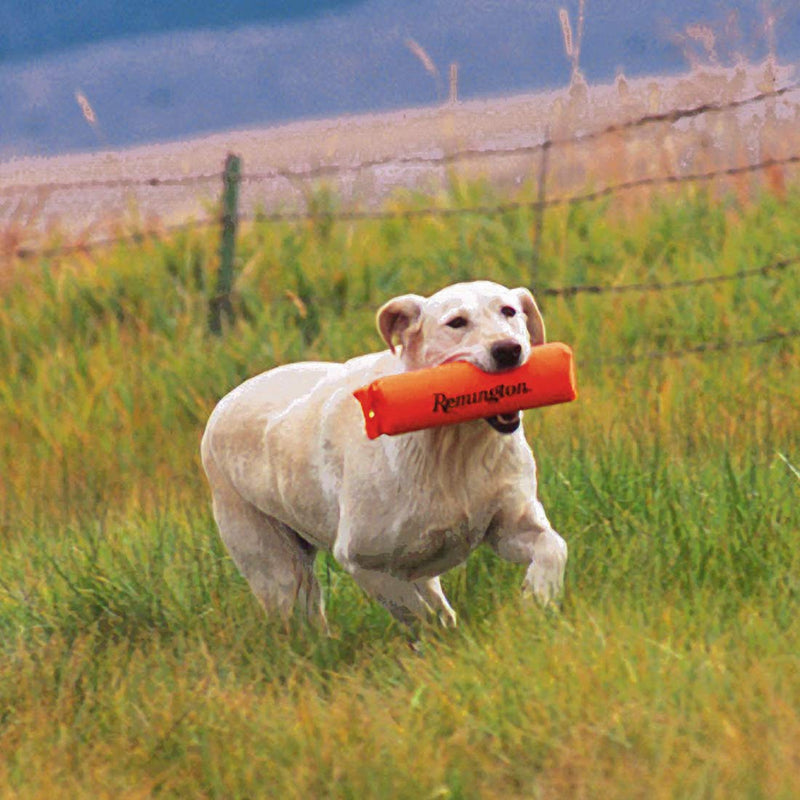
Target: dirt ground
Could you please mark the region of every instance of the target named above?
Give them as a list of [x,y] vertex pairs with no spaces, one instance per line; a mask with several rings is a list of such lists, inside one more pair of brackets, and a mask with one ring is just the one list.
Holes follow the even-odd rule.
[[[611,85],[593,86],[578,84],[564,90],[376,114],[296,123],[270,128],[226,132],[194,139],[112,151],[0,162],[0,232],[6,247],[31,246],[58,233],[66,240],[84,242],[117,234],[212,217],[222,187],[221,174],[226,155],[232,152],[242,157],[241,213],[306,210],[309,191],[321,182],[335,190],[343,207],[373,207],[401,187],[436,192],[445,186],[451,169],[470,177],[484,176],[501,188],[538,180],[543,152],[536,147],[548,136],[558,142],[648,115],[710,103],[723,104],[793,84],[793,70],[766,63],[745,69],[696,71],[679,77],[630,80],[621,77]],[[556,144],[548,150],[547,193],[552,198],[611,184],[663,175],[682,175],[800,154],[800,90],[771,99],[671,122],[649,123],[571,144]],[[275,175],[276,171],[305,171],[328,167],[349,167],[377,160],[381,164],[308,178]],[[438,159],[465,150],[479,151],[447,163],[402,162],[404,158]],[[756,176],[739,177],[737,191],[750,191]],[[530,153],[503,156],[489,151],[533,147]],[[783,174],[766,176],[772,183],[786,180]]]

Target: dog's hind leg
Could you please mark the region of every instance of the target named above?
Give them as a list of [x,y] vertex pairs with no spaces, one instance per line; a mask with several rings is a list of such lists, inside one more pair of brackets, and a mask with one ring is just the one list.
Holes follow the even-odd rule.
[[314,572],[316,549],[300,537],[293,529],[274,518],[263,513],[241,497],[222,474],[215,472],[213,465],[206,465],[212,487],[214,516],[222,539],[234,562],[269,615],[278,614],[284,621],[291,617],[294,609],[301,611],[312,621],[317,622],[327,629],[321,590]]

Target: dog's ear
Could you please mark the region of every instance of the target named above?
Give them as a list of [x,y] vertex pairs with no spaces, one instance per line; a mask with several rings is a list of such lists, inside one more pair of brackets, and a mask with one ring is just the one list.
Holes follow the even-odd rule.
[[401,344],[405,345],[408,335],[419,329],[421,321],[421,315],[424,298],[414,294],[407,294],[395,298],[389,301],[380,308],[377,314],[377,327],[394,354],[395,350],[395,338],[399,337]]
[[526,316],[526,322],[532,346],[544,344],[546,340],[545,325],[542,316],[533,296],[528,289],[522,287],[514,290],[521,303],[522,309]]

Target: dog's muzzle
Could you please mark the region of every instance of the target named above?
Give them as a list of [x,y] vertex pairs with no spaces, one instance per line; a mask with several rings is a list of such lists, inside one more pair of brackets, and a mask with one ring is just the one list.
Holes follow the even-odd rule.
[[[499,371],[503,371],[514,368],[521,363],[522,349],[520,344],[513,340],[504,340],[494,344],[490,351],[493,362]],[[521,421],[520,411],[487,417],[486,421],[498,432],[504,434],[511,434],[519,428]]]
[[492,360],[497,369],[503,370],[513,368],[517,366],[521,363],[522,349],[521,345],[514,340],[503,340],[492,345],[490,352]]

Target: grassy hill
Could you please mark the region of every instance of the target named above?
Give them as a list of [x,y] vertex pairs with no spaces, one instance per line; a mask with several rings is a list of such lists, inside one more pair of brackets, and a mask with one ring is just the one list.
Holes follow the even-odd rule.
[[[504,214],[250,226],[239,241],[234,323],[217,339],[206,331],[216,263],[216,233],[189,231],[172,239],[16,264],[3,273],[0,318],[0,797],[432,797],[795,797],[800,791],[800,642],[796,620],[800,611],[800,432],[797,409],[800,346],[798,330],[800,193],[791,190],[741,199],[690,191],[655,197],[635,208],[598,204],[548,211],[537,270],[531,275],[533,219],[524,207]],[[579,401],[526,414],[526,430],[539,462],[542,500],[571,549],[561,613],[547,613],[519,598],[522,570],[481,551],[446,577],[445,588],[461,620],[456,632],[425,631],[422,654],[410,650],[405,633],[327,558],[318,562],[333,636],[298,627],[286,631],[264,617],[218,541],[197,451],[205,419],[218,398],[247,376],[289,360],[345,358],[380,347],[373,311],[394,293],[431,291],[449,282],[478,277],[534,286],[552,338],[573,344],[578,362]],[[455,207],[496,202],[486,186],[456,181],[435,203]],[[656,291],[624,287],[730,275],[765,267],[763,274]],[[550,296],[547,288],[589,284],[620,289]],[[432,200],[411,196],[391,202],[403,210]]]

